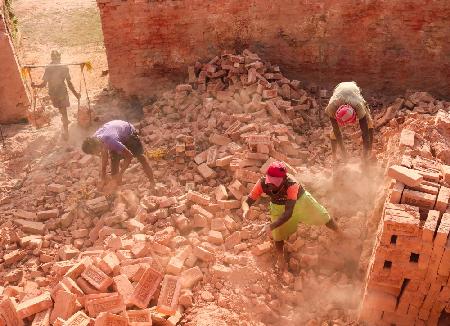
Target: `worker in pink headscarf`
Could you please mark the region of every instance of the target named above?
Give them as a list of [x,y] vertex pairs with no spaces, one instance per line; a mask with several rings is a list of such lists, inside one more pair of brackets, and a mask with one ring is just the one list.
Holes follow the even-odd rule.
[[355,82],[342,82],[335,87],[333,94],[326,108],[325,112],[329,116],[333,129],[330,134],[332,150],[333,160],[336,160],[336,153],[338,144],[341,149],[344,160],[346,159],[346,152],[341,133],[340,127],[353,124],[358,120],[361,129],[363,142],[363,158],[366,162],[371,153],[373,140],[373,122],[368,105],[362,96],[360,89]]

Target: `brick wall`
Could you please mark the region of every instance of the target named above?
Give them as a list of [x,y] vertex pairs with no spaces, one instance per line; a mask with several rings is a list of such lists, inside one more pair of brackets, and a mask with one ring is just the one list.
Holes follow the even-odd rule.
[[185,78],[188,64],[214,57],[223,49],[241,49],[246,47],[258,53],[263,59],[280,65],[287,78],[304,80],[329,87],[343,80],[356,80],[365,90],[382,91],[393,94],[401,93],[409,87],[429,91],[436,95],[449,96],[448,79],[450,72],[450,49],[448,19],[450,12],[450,1],[400,0],[381,1],[371,0],[322,0],[318,1],[306,0],[232,0],[214,1],[192,0],[127,0],[97,0],[100,9],[112,85],[131,94],[151,94]]
[[0,0],[0,123],[9,123],[14,122],[26,116],[26,109],[29,105],[29,100],[22,81],[17,60],[11,40],[7,29],[2,10],[3,6],[3,0]]

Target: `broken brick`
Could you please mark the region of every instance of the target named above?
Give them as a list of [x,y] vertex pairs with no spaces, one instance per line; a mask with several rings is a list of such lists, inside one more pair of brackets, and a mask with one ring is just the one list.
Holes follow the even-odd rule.
[[27,300],[21,303],[17,307],[17,312],[20,318],[23,319],[31,316],[48,309],[53,306],[53,302],[49,292],[45,292],[45,293],[36,297]]
[[388,176],[397,180],[408,186],[414,187],[420,185],[423,179],[423,177],[418,171],[401,166],[397,165],[393,165],[395,166],[391,166],[388,170]]

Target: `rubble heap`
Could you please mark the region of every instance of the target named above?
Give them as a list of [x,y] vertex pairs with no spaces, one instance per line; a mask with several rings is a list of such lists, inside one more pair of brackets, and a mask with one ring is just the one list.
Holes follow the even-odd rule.
[[[424,128],[411,128],[414,123],[401,131],[399,142],[400,150],[405,153],[398,164],[389,167],[388,175],[394,179],[384,207],[375,246],[368,271],[368,277],[361,314],[361,319],[375,325],[436,325],[443,312],[450,313],[450,240],[449,236],[450,226],[450,166],[440,162],[431,155],[429,142],[422,135]],[[436,129],[441,131],[449,126],[447,115],[442,111],[434,117],[434,122],[425,129]]]

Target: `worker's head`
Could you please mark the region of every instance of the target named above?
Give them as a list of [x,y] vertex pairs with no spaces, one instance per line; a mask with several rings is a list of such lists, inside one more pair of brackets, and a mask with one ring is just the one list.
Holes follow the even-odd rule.
[[51,62],[54,63],[60,63],[61,61],[61,54],[60,52],[56,50],[52,50],[51,55]]
[[87,137],[84,141],[82,145],[82,149],[84,153],[88,154],[95,155],[99,154],[101,150],[101,143],[99,139],[95,137]]
[[280,187],[287,176],[287,168],[284,162],[276,161],[269,165],[268,169],[267,169],[265,181],[266,185],[272,188],[276,189]]
[[352,124],[356,122],[356,114],[355,109],[351,106],[347,104],[343,105],[341,105],[336,112],[335,117],[337,121],[340,126],[344,126],[350,124]]

